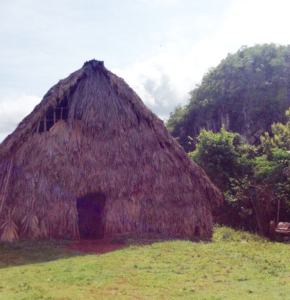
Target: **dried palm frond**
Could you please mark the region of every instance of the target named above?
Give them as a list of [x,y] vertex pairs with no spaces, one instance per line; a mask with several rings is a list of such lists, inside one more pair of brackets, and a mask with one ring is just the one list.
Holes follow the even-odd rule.
[[33,211],[31,211],[26,214],[21,223],[22,225],[22,230],[25,236],[26,236],[31,239],[35,239],[39,238],[41,234],[40,235],[39,221],[37,217]]
[[11,242],[15,241],[19,239],[17,231],[18,231],[18,228],[13,219],[15,211],[14,209],[10,210],[10,208],[7,213],[6,217],[1,225],[2,234],[0,240],[6,242]]
[[43,220],[40,221],[40,226],[41,238],[45,239],[49,239],[51,237],[50,234],[49,226],[49,222],[47,222],[47,221],[43,219]]

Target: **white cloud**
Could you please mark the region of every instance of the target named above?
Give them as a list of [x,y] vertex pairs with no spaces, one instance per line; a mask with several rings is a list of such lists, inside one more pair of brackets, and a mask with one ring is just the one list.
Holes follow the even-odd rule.
[[224,23],[223,27],[214,39],[228,48],[234,45],[249,45],[249,46],[260,43],[265,43],[290,44],[290,39],[288,33],[288,29],[290,25],[290,20],[288,16],[288,13],[290,9],[290,2],[287,0],[279,0],[275,1],[269,0],[250,0],[245,1],[239,1],[234,4],[229,12],[228,16]]
[[[108,20],[114,25],[108,32],[107,26],[96,26],[90,14],[74,3],[70,9],[66,9],[69,1],[62,1],[61,9],[32,0],[24,0],[24,7],[15,0],[5,5],[13,8],[0,11],[3,25],[0,33],[11,38],[3,41],[2,58],[0,62],[2,67],[1,88],[23,91],[31,81],[33,85],[26,94],[41,94],[55,82],[55,78],[63,77],[78,67],[79,62],[92,57],[101,58],[118,68],[115,73],[124,78],[150,108],[162,118],[166,118],[176,105],[187,103],[188,94],[201,79],[208,68],[215,66],[229,53],[235,52],[243,45],[251,46],[257,43],[273,43],[290,44],[290,37],[288,33],[290,22],[288,15],[290,8],[290,0],[226,0],[215,0],[202,2],[185,0],[138,0],[140,7],[148,6],[144,18],[138,15],[139,9],[134,10],[134,21],[128,31],[126,20],[131,20],[132,15],[127,10],[128,16],[118,20],[118,14],[107,20],[108,15],[105,10],[99,21]],[[12,131],[22,118],[26,116],[40,98],[26,95],[0,99],[0,138]],[[231,4],[224,4],[218,14],[212,9],[222,2]],[[86,23],[78,12],[82,12],[90,22]],[[40,48],[34,48],[33,40],[40,44]],[[135,23],[139,36],[131,27]],[[136,57],[143,58],[136,62]],[[198,10],[205,5],[206,9]],[[128,65],[129,60],[135,62]],[[50,46],[58,45],[56,49]],[[209,6],[209,2],[216,5]],[[154,22],[155,18],[161,22]],[[125,31],[129,35],[122,35]],[[26,61],[30,64],[21,64]],[[11,10],[11,15],[6,13]]]
[[[194,88],[195,84],[200,83],[203,75],[209,68],[215,66],[230,53],[234,53],[243,45],[252,46],[259,43],[267,43],[290,44],[290,37],[288,33],[290,26],[290,20],[288,16],[290,8],[290,2],[287,0],[278,0],[274,2],[270,0],[244,0],[242,1],[235,1],[229,8],[223,23],[210,37],[193,44],[186,50],[182,48],[180,52],[187,53],[183,56],[179,55],[177,49],[178,45],[173,45],[171,49],[167,47],[166,52],[162,53],[144,61],[135,63],[123,70],[116,70],[116,73],[124,78],[128,83],[139,95],[146,105],[162,118],[166,118],[176,105],[180,103],[185,104],[188,98],[188,93]],[[194,22],[194,29],[198,30],[199,26],[203,27],[206,26],[207,18]]]
[[21,122],[23,118],[27,116],[39,102],[40,102],[41,98],[36,96],[30,96],[23,94],[22,95],[5,97],[0,103],[0,142],[9,134],[16,128],[17,124]]
[[188,74],[184,74],[185,66],[185,61],[179,58],[178,56],[164,53],[149,59],[143,62],[138,62],[124,70],[114,70],[117,75],[123,77],[126,81],[136,92],[139,95],[146,105],[162,118],[166,118],[172,110],[172,108],[182,102],[186,101],[187,95],[192,87],[192,79]]

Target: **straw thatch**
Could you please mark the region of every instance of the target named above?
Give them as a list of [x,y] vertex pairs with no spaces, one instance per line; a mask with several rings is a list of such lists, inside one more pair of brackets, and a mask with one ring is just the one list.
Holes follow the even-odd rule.
[[215,188],[201,168],[194,164],[183,150],[167,131],[162,121],[148,109],[134,91],[121,79],[106,69],[102,62],[93,60],[84,64],[82,68],[52,87],[29,116],[23,120],[13,134],[7,137],[0,146],[0,235],[2,240],[12,241],[22,237],[34,239],[41,238],[79,238],[79,214],[77,206],[78,200],[90,196],[105,199],[100,217],[104,237],[127,232],[157,232],[190,238],[195,235],[210,236],[212,232],[212,207],[221,203],[222,199],[220,192]]

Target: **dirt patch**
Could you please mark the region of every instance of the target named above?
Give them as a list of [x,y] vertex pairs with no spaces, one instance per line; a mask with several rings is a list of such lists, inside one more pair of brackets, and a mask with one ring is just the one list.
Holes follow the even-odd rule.
[[109,239],[99,239],[97,240],[82,240],[70,243],[66,248],[67,249],[86,253],[90,253],[99,254],[99,255],[114,251],[119,250],[127,246],[124,244],[114,243]]

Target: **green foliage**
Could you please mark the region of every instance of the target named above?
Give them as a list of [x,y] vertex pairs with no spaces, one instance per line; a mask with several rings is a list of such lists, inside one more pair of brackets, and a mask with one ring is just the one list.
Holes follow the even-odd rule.
[[286,110],[286,114],[288,121],[285,125],[278,123],[274,123],[272,126],[273,137],[266,133],[261,138],[261,146],[265,154],[256,159],[256,169],[255,176],[262,184],[270,186],[276,201],[280,200],[282,205],[280,219],[289,221],[290,215],[290,143],[290,110]]
[[258,144],[260,133],[267,131],[271,131],[271,124],[274,122],[285,122],[285,117],[284,112],[290,105],[290,96],[288,92],[290,88],[290,81],[288,80],[290,72],[290,46],[283,46],[272,44],[265,44],[247,48],[244,45],[236,54],[230,54],[215,68],[210,69],[204,76],[201,83],[190,94],[191,96],[189,102],[180,115],[181,108],[172,113],[167,123],[167,125],[174,136],[179,138],[180,144],[188,151],[194,149],[194,144],[191,145],[187,143],[187,136],[191,136],[195,142],[201,128],[205,128],[216,131],[220,130],[222,123],[226,123],[226,129],[233,132],[237,132],[243,135],[252,144]]
[[[223,191],[225,199],[224,214],[227,219],[225,223],[232,226],[258,230],[262,234],[266,234],[269,219],[276,218],[278,203],[281,203],[280,220],[290,221],[290,110],[284,113],[290,105],[290,81],[288,80],[290,72],[290,46],[283,46],[272,44],[264,44],[249,48],[244,45],[236,54],[230,54],[215,68],[210,69],[204,76],[201,83],[190,94],[190,102],[183,108],[179,107],[176,111],[172,113],[167,123],[172,133],[186,151],[197,149],[190,154],[193,160],[203,167],[210,178]],[[257,147],[246,145],[239,134],[234,134],[226,131],[241,133],[248,143],[261,146]],[[189,142],[188,136],[192,137]],[[262,132],[266,133],[261,137]]]
[[190,157],[205,170],[207,174],[216,186],[220,188],[224,195],[225,202],[223,214],[219,217],[218,221],[237,228],[241,228],[253,230],[257,227],[254,216],[254,210],[252,200],[252,180],[254,173],[255,159],[257,155],[257,151],[256,147],[246,144],[240,135],[236,133],[227,132],[223,127],[219,133],[214,133],[211,131],[202,130],[197,139],[199,141],[194,152],[189,153]]
[[170,116],[166,124],[167,127],[169,131],[172,131],[183,118],[185,113],[185,109],[179,105],[178,105],[170,115]]
[[275,149],[280,149],[286,151],[290,151],[290,109],[286,111],[287,122],[285,125],[280,123],[276,123],[272,124],[272,130],[273,136],[270,137],[269,133],[265,133],[265,135],[261,137],[261,143],[264,150],[267,154],[269,156],[271,156],[271,152]]
[[205,170],[207,174],[211,177],[214,183],[219,186],[222,190],[229,188],[230,178],[234,177],[238,171],[237,158],[238,154],[233,144],[235,134],[227,132],[222,128],[221,132],[216,134],[211,131],[207,131],[203,129],[198,137],[198,143],[194,152],[189,153],[190,157]]
[[290,109],[286,113],[288,120],[287,124],[275,123],[272,126],[272,136],[267,133],[261,137],[261,144],[258,148],[249,145],[244,142],[239,134],[227,132],[223,127],[219,133],[215,133],[203,129],[197,139],[198,143],[194,152],[190,153],[191,158],[204,169],[213,182],[223,191],[225,201],[223,218],[217,221],[238,228],[242,228],[250,230],[255,230],[262,234],[267,234],[268,226],[270,219],[276,219],[278,206],[280,207],[279,212],[279,221],[290,221]]

